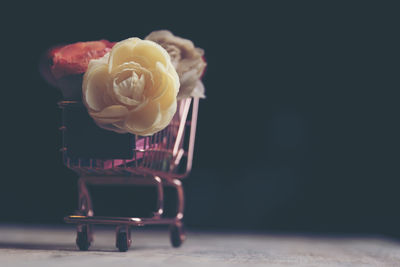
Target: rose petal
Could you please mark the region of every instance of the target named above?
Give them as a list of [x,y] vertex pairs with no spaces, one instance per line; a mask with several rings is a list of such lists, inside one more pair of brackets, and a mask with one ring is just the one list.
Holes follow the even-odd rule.
[[84,80],[83,87],[83,95],[87,104],[89,108],[94,110],[99,111],[105,107],[106,107],[106,103],[104,101],[103,97],[104,93],[107,89],[110,83],[110,79],[108,75],[108,69],[106,64],[100,64],[95,67],[90,69],[89,69],[85,75],[86,76]]
[[112,86],[109,86],[104,92],[103,96],[103,100],[106,105],[106,106],[110,106],[115,104],[118,103],[118,102],[115,96],[114,97],[114,92]]
[[141,102],[130,97],[125,96],[124,93],[124,84],[119,85],[118,83],[117,85],[115,79],[113,82],[113,89],[114,95],[118,101],[125,105],[132,107],[138,106]]
[[205,89],[204,85],[201,80],[198,80],[196,84],[196,86],[191,94],[192,97],[206,98],[205,95]]
[[174,87],[176,92],[176,94],[178,94],[180,87],[180,79],[178,74],[174,67],[173,67],[171,63],[167,68],[167,71],[171,77],[175,85]]
[[119,105],[113,105],[105,108],[102,111],[98,112],[90,112],[90,115],[99,122],[104,123],[111,123],[119,121],[124,118],[125,118],[128,113],[128,109],[126,107]]
[[156,62],[160,62],[166,66],[169,61],[169,56],[167,52],[159,45],[151,41],[145,41],[138,38],[130,38],[116,44],[111,51],[109,59],[109,72],[111,73],[113,69],[118,67],[119,65],[130,62],[135,62],[146,68],[154,68],[156,63]]
[[146,135],[151,135],[160,131],[164,129],[170,124],[175,114],[177,106],[177,105],[176,101],[173,105],[171,105],[169,109],[161,113],[162,118],[161,118],[159,123],[154,125],[150,128],[145,131],[147,133],[152,133]]
[[167,109],[162,111],[162,117],[159,123],[155,129],[152,130],[155,132],[157,132],[163,129],[169,125],[175,114],[177,109],[177,103],[175,100]]
[[167,110],[161,111],[161,118],[159,122],[151,127],[142,132],[144,132],[149,133],[146,135],[150,135],[158,132],[168,126],[172,120],[176,112],[177,108],[177,102],[175,101]]
[[149,34],[149,35],[144,38],[147,40],[151,40],[157,42],[163,42],[169,40],[169,39],[174,37],[174,36],[170,31],[166,30],[157,30],[159,31],[154,31]]
[[152,73],[153,75],[154,83],[153,87],[148,89],[144,93],[147,98],[154,98],[159,96],[163,94],[163,90],[165,90],[165,85],[167,82],[166,70],[164,66],[162,64],[158,63],[155,69]]
[[127,129],[136,134],[143,135],[150,135],[154,133],[146,131],[151,128],[155,125],[158,124],[161,118],[160,107],[159,103],[155,102],[150,102],[146,105],[142,106],[142,108],[131,111],[128,116],[125,122]]
[[127,130],[125,128],[125,122],[123,121],[117,121],[119,122],[109,123],[102,123],[96,122],[100,127],[104,129],[113,131],[119,133],[127,133]]
[[179,90],[179,78],[177,75],[175,70],[172,71],[176,74],[175,75],[171,75],[171,74],[162,64],[158,62],[156,65],[156,69],[153,74],[154,79],[155,81],[154,86],[152,89],[145,92],[146,97],[153,97],[153,99],[156,99],[163,95],[167,89],[171,86],[170,90],[171,88],[176,96]]
[[158,30],[160,31],[155,31],[151,33],[146,37],[145,38],[146,40],[150,40],[160,44],[172,44],[177,47],[181,50],[185,52],[185,54],[189,54],[190,57],[192,53],[192,51],[195,52],[195,48],[193,42],[190,40],[186,39],[173,35],[170,31],[164,30]]
[[[116,99],[123,104],[131,106],[137,106],[143,101],[142,97],[151,95],[154,87],[154,81],[153,74],[148,70],[144,68],[139,64],[134,62],[129,62],[120,65],[116,67],[112,70],[111,75],[114,79],[113,86],[113,93]],[[135,76],[134,72],[139,78],[139,82],[144,85],[143,90],[137,91],[134,95],[130,95],[125,92],[128,88],[122,85],[126,85],[127,81],[132,79],[132,76]]]
[[166,67],[168,62],[170,62],[170,57],[166,50],[156,43],[152,41],[144,40],[143,41],[137,44],[136,45],[133,49],[133,54],[135,55],[139,55],[147,59],[151,65],[146,67],[153,68],[155,67],[156,63],[160,62],[162,64]]
[[114,46],[110,53],[109,60],[109,72],[111,73],[113,69],[114,68],[126,62],[133,61],[133,49],[137,43],[141,41],[139,38],[129,38],[118,43]]
[[177,91],[175,87],[175,84],[173,80],[169,75],[165,75],[166,79],[166,83],[164,84],[165,88],[162,94],[154,99],[154,101],[156,101],[160,103],[160,107],[162,111],[163,111],[169,108],[176,100]]
[[96,59],[92,59],[90,60],[88,65],[88,69],[93,68],[97,65],[108,64],[110,53],[109,51],[108,53],[106,53],[103,57]]
[[196,74],[196,69],[192,69],[192,70],[185,73],[180,77],[180,81],[181,83],[179,95],[181,97],[190,97],[192,92],[194,89],[196,85],[198,78],[198,77]]

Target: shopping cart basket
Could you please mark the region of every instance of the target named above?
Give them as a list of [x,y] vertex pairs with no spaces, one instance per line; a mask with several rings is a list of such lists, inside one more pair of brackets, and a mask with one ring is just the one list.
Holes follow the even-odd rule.
[[[187,176],[191,169],[195,137],[199,98],[187,98],[178,101],[177,112],[169,125],[163,130],[151,136],[143,137],[130,134],[119,134],[101,129],[94,124],[81,102],[73,101],[62,101],[58,103],[62,110],[63,118],[63,123],[60,129],[63,133],[63,145],[62,150],[64,164],[78,174],[79,205],[77,214],[68,216],[63,219],[68,223],[77,224],[77,234],[76,243],[80,250],[87,250],[93,241],[92,224],[116,225],[116,245],[119,251],[127,251],[131,244],[130,226],[159,225],[169,225],[171,245],[178,248],[185,239],[183,226],[184,196],[181,179]],[[157,193],[157,205],[156,210],[151,217],[146,218],[138,217],[124,217],[94,216],[94,211],[88,185],[146,185],[155,186]],[[170,186],[175,188],[177,193],[177,203],[176,212],[173,217],[167,217],[163,215],[164,207],[164,186]]]

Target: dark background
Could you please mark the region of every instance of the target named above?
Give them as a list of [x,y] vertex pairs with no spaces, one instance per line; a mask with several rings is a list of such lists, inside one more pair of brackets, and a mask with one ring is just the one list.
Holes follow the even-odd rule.
[[[0,180],[0,222],[62,223],[62,218],[76,208],[76,175],[62,165],[61,154],[58,150],[61,146],[61,112],[56,105],[62,95],[40,77],[37,67],[39,57],[47,48],[60,43],[105,39],[117,41],[134,36],[143,38],[153,30],[168,29],[177,35],[190,39],[198,46],[205,49],[208,66],[204,79],[207,99],[201,100],[193,171],[184,183],[186,190],[186,224],[191,227],[250,230],[370,233],[400,236],[399,151],[397,145],[399,72],[398,49],[398,8],[386,2],[347,1],[326,3],[303,1],[279,1],[258,5],[251,1],[223,4],[184,1],[143,4],[138,0],[125,3],[92,3],[52,2],[48,4],[25,4],[20,7],[8,7],[3,10],[10,15],[3,18],[2,58],[2,174]],[[123,188],[107,192],[103,189],[97,190],[97,209],[118,206],[107,211],[128,211],[151,207],[140,198],[151,200],[152,192]]]

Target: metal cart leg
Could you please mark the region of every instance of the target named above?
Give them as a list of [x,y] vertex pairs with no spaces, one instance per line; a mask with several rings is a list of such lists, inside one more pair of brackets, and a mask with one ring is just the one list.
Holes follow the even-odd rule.
[[176,189],[177,193],[177,214],[176,212],[174,223],[170,225],[170,240],[173,247],[180,247],[186,238],[183,222],[182,223],[184,208],[184,195],[182,183],[179,179],[173,179],[171,180],[167,180],[168,185],[172,186]]
[[164,197],[163,184],[161,178],[157,176],[155,176],[154,179],[156,184],[157,190],[157,205],[156,209],[157,209],[153,214],[153,218],[156,219],[162,218],[160,217],[162,216],[164,209]]

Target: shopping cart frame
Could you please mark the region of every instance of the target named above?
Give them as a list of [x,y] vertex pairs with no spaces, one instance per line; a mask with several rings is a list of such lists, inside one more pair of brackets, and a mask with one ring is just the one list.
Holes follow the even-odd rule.
[[[67,216],[63,219],[66,223],[77,224],[77,234],[76,243],[80,250],[88,250],[93,240],[93,234],[92,225],[116,225],[116,247],[121,251],[127,251],[132,242],[130,228],[135,226],[158,225],[170,225],[170,240],[173,247],[179,247],[185,241],[185,235],[183,222],[184,212],[184,193],[181,179],[185,178],[191,172],[197,122],[199,99],[195,98],[179,99],[177,112],[169,126],[164,130],[152,137],[143,137],[144,146],[135,148],[134,159],[130,163],[124,160],[117,167],[113,158],[111,167],[107,169],[103,168],[105,161],[100,161],[100,168],[97,161],[91,159],[89,165],[84,165],[80,159],[73,164],[68,155],[68,147],[64,144],[62,149],[64,162],[67,167],[73,170],[80,176],[78,180],[78,211],[73,215]],[[88,185],[122,185],[155,186],[157,193],[157,203],[156,208],[151,217],[128,217],[94,216],[94,210]],[[172,217],[164,217],[164,187],[172,187],[176,190],[177,200],[176,214]],[[63,110],[77,103],[70,101],[62,101],[58,104]],[[159,162],[169,158],[169,164],[152,164],[155,162]],[[65,133],[68,129],[64,124],[60,129]],[[186,161],[181,167],[182,157],[186,157]],[[185,132],[189,142],[184,142]],[[138,136],[135,141],[138,143]],[[142,157],[138,156],[141,152]]]

